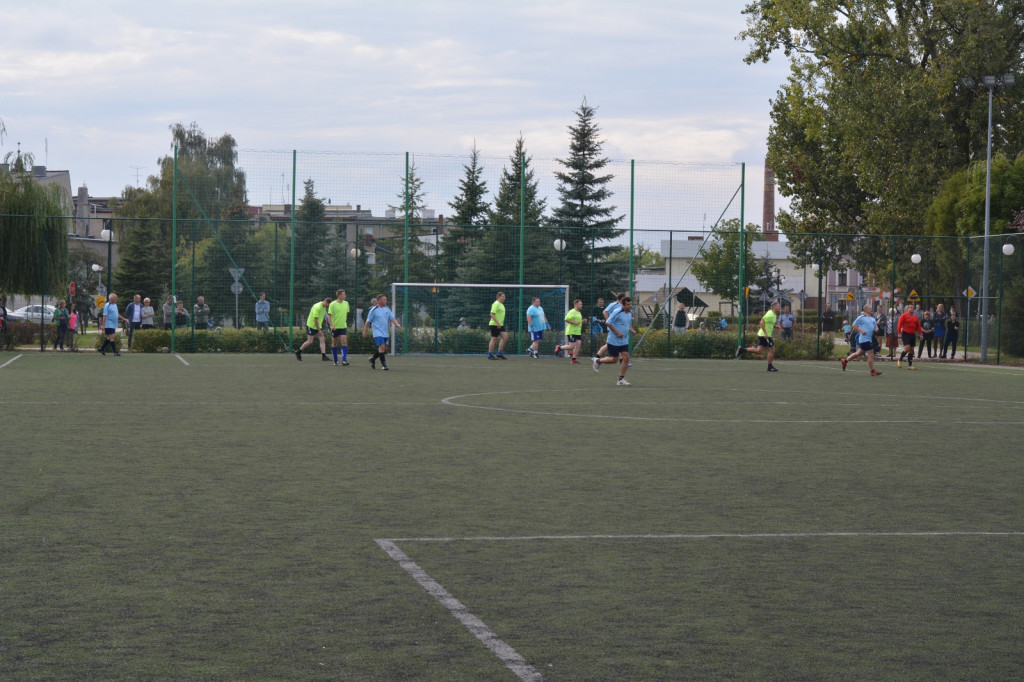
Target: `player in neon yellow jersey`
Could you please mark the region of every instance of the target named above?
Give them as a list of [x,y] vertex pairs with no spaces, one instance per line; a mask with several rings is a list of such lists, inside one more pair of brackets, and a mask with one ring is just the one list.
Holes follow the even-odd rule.
[[325,339],[322,330],[322,326],[326,317],[331,298],[327,297],[321,301],[319,301],[312,306],[307,319],[307,339],[295,353],[297,360],[302,361],[302,350],[312,344],[315,338],[319,340],[321,352],[321,359],[324,361],[329,361],[326,351]]
[[347,323],[350,307],[346,299],[346,293],[344,289],[338,289],[336,293],[337,298],[330,303],[328,310],[328,320],[332,333],[332,342],[331,347],[334,364],[339,365],[339,353],[338,346],[341,345],[341,362],[342,366],[348,366],[347,357]]
[[772,372],[779,371],[773,365],[775,350],[772,335],[778,317],[780,305],[778,301],[775,301],[761,319],[757,336],[758,345],[747,348],[740,346],[737,350],[737,357],[742,357],[748,352],[760,354],[766,350],[768,355],[766,355],[768,364],[767,371]]
[[557,349],[570,351],[571,360],[572,364],[578,364],[578,356],[581,346],[581,334],[583,319],[581,311],[583,306],[582,299],[574,299],[573,307],[565,316],[567,344],[558,346]]
[[[489,326],[491,336],[488,348],[488,359],[507,359],[503,352],[508,336],[504,326],[505,317],[506,313],[504,303],[506,295],[502,292],[498,292],[495,300],[491,307]],[[498,352],[495,357],[494,348],[497,341],[498,347]]]

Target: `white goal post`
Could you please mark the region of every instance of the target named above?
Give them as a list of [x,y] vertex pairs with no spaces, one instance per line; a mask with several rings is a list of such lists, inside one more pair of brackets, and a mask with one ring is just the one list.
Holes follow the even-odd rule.
[[[559,320],[563,319],[571,307],[569,288],[567,284],[560,285],[552,284],[528,284],[484,283],[476,284],[425,282],[396,282],[391,284],[391,304],[397,308],[398,304],[398,289],[409,288],[433,289],[436,294],[439,289],[489,289],[496,293],[501,290],[506,293],[507,300],[511,299],[514,292],[545,290],[564,292]],[[396,333],[395,328],[391,326],[391,355],[396,354]],[[408,322],[401,314],[407,311],[394,311],[404,326]],[[522,311],[517,311],[520,320],[526,311],[525,306]],[[529,305],[528,300],[525,305]]]

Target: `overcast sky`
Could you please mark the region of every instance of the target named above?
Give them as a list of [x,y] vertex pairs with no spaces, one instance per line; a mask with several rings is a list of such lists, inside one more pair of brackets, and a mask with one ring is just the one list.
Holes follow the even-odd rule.
[[8,127],[0,156],[20,146],[49,168],[70,170],[73,188],[85,183],[93,196],[118,196],[125,186],[156,171],[158,158],[170,152],[169,124],[197,122],[208,136],[233,135],[240,150],[292,150],[466,154],[474,142],[486,157],[507,158],[520,131],[532,156],[551,159],[567,155],[567,128],[583,98],[596,107],[607,156],[619,160],[747,163],[747,220],[761,223],[762,175],[771,99],[786,76],[784,63],[744,65],[745,44],[735,38],[745,25],[741,0],[545,0],[457,0],[350,2],[345,0],[158,2],[0,0],[6,28],[0,60],[0,116]]

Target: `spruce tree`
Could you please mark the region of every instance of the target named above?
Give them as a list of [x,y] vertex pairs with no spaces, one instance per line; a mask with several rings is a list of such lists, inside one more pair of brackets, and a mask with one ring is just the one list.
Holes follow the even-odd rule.
[[576,112],[577,122],[567,128],[570,134],[569,156],[557,162],[565,169],[556,173],[560,203],[553,211],[551,225],[557,228],[555,236],[565,242],[561,266],[563,277],[570,285],[572,294],[591,302],[601,295],[607,299],[611,292],[626,289],[626,271],[608,258],[619,248],[608,243],[625,232],[615,227],[623,220],[624,215],[615,216],[616,207],[605,203],[613,196],[607,185],[615,176],[601,173],[610,160],[602,155],[603,140],[599,137],[600,130],[595,120],[596,109],[584,100]]
[[488,193],[487,183],[482,178],[483,168],[480,164],[479,151],[474,143],[471,153],[469,164],[463,166],[464,175],[459,185],[459,192],[448,205],[455,211],[449,218],[446,233],[441,241],[441,273],[438,278],[442,281],[453,281],[457,278],[456,269],[463,262],[466,254],[479,240],[482,234],[482,225],[486,222],[489,206],[486,197]]

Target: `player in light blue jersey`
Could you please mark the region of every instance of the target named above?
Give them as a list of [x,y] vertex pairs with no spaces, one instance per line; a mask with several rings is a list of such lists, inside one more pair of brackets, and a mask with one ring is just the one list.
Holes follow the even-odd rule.
[[387,305],[387,296],[381,293],[375,300],[376,306],[369,311],[363,330],[363,336],[366,337],[371,329],[373,334],[376,350],[373,356],[369,360],[372,369],[376,369],[375,361],[379,358],[383,370],[388,370],[386,359],[387,345],[389,338],[389,326],[393,324],[398,328],[402,328],[393,312]]
[[840,360],[844,372],[849,361],[861,355],[866,355],[871,376],[881,375],[881,371],[876,371],[874,365],[875,347],[876,349],[875,333],[877,322],[872,313],[872,304],[864,304],[863,313],[852,323],[852,329],[857,335],[857,350]]

